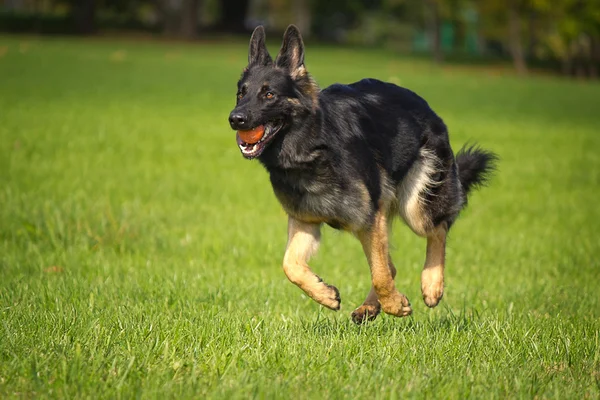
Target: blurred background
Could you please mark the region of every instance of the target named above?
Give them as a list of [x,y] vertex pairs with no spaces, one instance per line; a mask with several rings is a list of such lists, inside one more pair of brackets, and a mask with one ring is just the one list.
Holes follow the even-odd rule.
[[[541,398],[598,399],[600,383],[600,207],[600,111],[599,57],[600,7],[597,0],[296,0],[0,0],[0,398],[326,398],[439,398]],[[324,228],[320,250],[310,267],[342,292],[342,313],[325,312],[290,282],[280,268],[286,243],[286,217],[259,162],[244,161],[227,118],[235,103],[236,83],[247,61],[249,33],[258,23],[266,25],[271,55],[278,49],[287,24],[298,24],[307,42],[307,67],[321,87],[372,77],[405,86],[422,96],[448,125],[454,151],[473,141],[500,155],[499,169],[487,188],[473,195],[448,240],[446,290],[442,305],[431,311],[421,300],[420,278],[427,243],[400,223],[394,224],[391,251],[398,268],[397,285],[413,303],[414,316],[402,320],[383,316],[368,327],[356,329],[348,316],[370,290],[369,269],[359,242],[351,235]]]
[[265,25],[273,37],[290,23],[298,25],[306,39],[349,46],[363,46],[387,48],[400,53],[409,53],[430,57],[437,63],[447,61],[477,63],[511,62],[518,74],[540,71],[587,79],[597,79],[600,65],[600,0],[331,0],[25,0],[0,0],[0,32],[44,34],[101,35],[142,35],[190,40],[207,40],[222,36],[246,34],[259,24]]

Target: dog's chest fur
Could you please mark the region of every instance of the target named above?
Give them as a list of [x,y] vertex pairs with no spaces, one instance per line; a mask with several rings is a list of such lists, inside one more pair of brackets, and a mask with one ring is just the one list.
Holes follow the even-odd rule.
[[330,165],[319,163],[316,159],[314,163],[290,168],[268,168],[273,189],[275,194],[285,211],[295,218],[305,222],[316,223],[326,223],[337,229],[354,230],[365,223],[369,215],[370,201],[369,193],[360,181],[347,181],[335,174]]

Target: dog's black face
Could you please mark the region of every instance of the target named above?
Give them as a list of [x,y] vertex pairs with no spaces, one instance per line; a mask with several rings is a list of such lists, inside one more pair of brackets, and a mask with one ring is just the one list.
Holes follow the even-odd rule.
[[263,27],[259,26],[255,30],[250,41],[249,56],[249,62],[238,83],[236,108],[229,115],[229,121],[231,128],[237,131],[237,143],[244,157],[250,159],[260,156],[272,141],[279,135],[284,135],[293,124],[293,118],[299,114],[305,106],[306,100],[298,81],[304,79],[310,79],[306,73],[303,62],[304,56],[304,48],[300,34],[295,26],[290,26],[285,33],[282,48],[275,61],[271,59],[265,44],[265,35]]
[[[272,65],[254,65],[245,71],[238,85],[236,108],[230,114],[229,121],[232,128],[238,131],[237,142],[243,156],[250,159],[259,156],[285,125],[289,124],[287,108],[290,99],[294,97],[293,85],[289,82],[289,78],[285,72],[277,69]],[[245,136],[243,131],[250,131],[255,130],[254,139],[248,143],[244,142]],[[258,138],[263,128],[264,132],[258,141],[253,143]]]

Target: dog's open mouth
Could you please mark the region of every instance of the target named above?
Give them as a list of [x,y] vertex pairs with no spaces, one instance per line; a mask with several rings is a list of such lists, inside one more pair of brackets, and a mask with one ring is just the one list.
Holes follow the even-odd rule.
[[238,145],[244,157],[250,159],[257,157],[263,152],[269,142],[274,138],[276,134],[283,126],[283,122],[269,122],[263,125],[258,126],[251,130],[245,131],[238,131],[236,137]]

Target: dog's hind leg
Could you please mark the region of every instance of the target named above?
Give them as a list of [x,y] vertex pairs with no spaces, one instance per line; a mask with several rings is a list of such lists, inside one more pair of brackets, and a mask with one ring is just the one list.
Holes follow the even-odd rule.
[[[370,265],[373,288],[382,310],[386,313],[400,317],[410,315],[412,312],[408,299],[396,289],[393,278],[395,270],[389,262],[388,243],[388,236],[387,219],[385,210],[381,207],[376,213],[374,223],[367,229],[359,233],[358,236]],[[367,299],[372,303],[375,297],[370,294]]]
[[436,307],[443,295],[444,287],[444,275],[445,253],[445,248],[448,226],[447,222],[443,222],[430,231],[427,236],[427,245],[426,258],[421,277],[421,285],[422,293],[425,304],[429,307]]
[[324,306],[334,310],[339,310],[341,301],[338,289],[336,287],[326,284],[322,279],[312,272],[307,263],[312,255],[317,251],[320,240],[320,224],[306,223],[298,220],[290,216],[288,223],[288,241],[283,263],[283,268],[289,280],[298,286],[310,297]]
[[[356,324],[360,324],[369,321],[373,320],[377,317],[380,312],[381,308],[378,297],[372,284],[370,291],[362,305],[353,311],[352,315],[352,319]],[[388,266],[391,273],[392,279],[394,279],[396,275],[396,269],[392,261],[391,256],[388,255]]]

